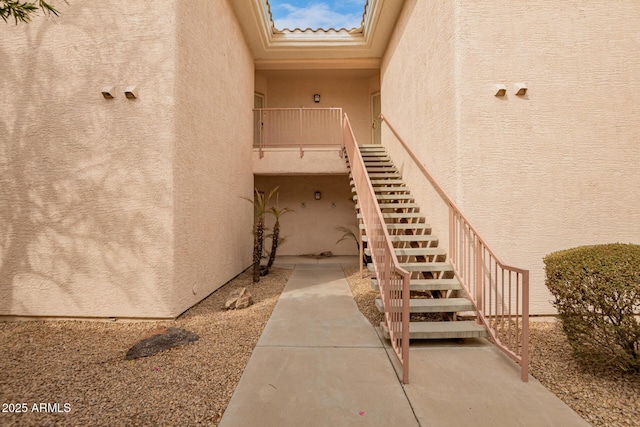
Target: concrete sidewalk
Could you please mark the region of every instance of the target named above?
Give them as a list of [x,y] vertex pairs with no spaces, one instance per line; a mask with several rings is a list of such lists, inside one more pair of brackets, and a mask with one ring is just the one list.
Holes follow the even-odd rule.
[[253,353],[219,426],[449,426],[454,425],[495,426],[512,425],[535,426],[585,426],[589,425],[562,402],[531,377],[530,383],[520,383],[518,367],[485,340],[469,340],[462,344],[439,342],[412,346],[410,354],[410,384],[402,386],[394,369],[395,355],[383,344],[375,330],[359,311],[354,301],[340,265],[324,260],[293,259],[295,268]]

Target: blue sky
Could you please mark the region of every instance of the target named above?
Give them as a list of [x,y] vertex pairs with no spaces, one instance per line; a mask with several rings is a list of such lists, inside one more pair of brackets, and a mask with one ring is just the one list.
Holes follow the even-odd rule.
[[360,27],[364,10],[365,0],[269,0],[271,11],[276,29],[282,29],[286,28],[291,29],[299,28],[303,29],[310,28],[314,29],[323,28],[323,29],[334,28],[338,29],[343,27],[348,29]]

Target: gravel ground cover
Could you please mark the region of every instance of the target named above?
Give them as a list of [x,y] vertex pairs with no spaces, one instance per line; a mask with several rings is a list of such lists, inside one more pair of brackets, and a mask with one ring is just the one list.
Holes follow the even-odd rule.
[[[54,425],[95,426],[146,426],[217,425],[227,405],[253,350],[290,275],[290,270],[274,269],[256,285],[252,283],[249,272],[243,273],[174,321],[134,323],[117,323],[66,321],[0,322],[0,402],[3,406],[0,415],[0,426],[45,426]],[[188,345],[171,349],[152,356],[131,361],[123,360],[127,351],[145,332],[159,326],[172,326],[186,329],[199,335],[201,339]],[[245,310],[225,311],[223,307],[230,290],[246,286],[256,303]],[[16,413],[17,405],[27,404],[27,413]],[[36,412],[42,402],[44,410],[57,412]]]
[[[622,373],[613,369],[598,369],[581,367],[572,355],[572,350],[558,322],[550,321],[531,321],[530,328],[531,356],[530,373],[547,388],[572,408],[583,418],[594,426],[640,426],[640,374]],[[370,284],[369,273],[365,271],[365,277],[361,279],[358,268],[345,268],[345,274],[357,304],[361,311],[374,326],[378,326],[382,318],[375,307],[375,299],[379,294],[372,290]]]
[[[0,323],[0,403],[27,403],[30,413],[0,413],[0,426],[94,425],[217,425],[227,405],[263,329],[292,271],[275,269],[254,286],[248,273],[243,273],[176,320],[156,323],[44,322]],[[594,426],[640,426],[640,375],[623,374],[612,370],[583,369],[573,358],[570,347],[556,322],[531,322],[531,374]],[[134,361],[124,361],[124,355],[143,333],[158,326],[173,326],[187,329],[201,336],[197,342]],[[368,275],[361,279],[357,268],[346,268],[345,273],[358,307],[371,323],[377,326],[383,318],[373,304],[378,293],[371,289]],[[248,309],[228,312],[222,308],[227,295],[233,290],[244,285],[253,295],[256,303]],[[34,403],[58,403],[60,413],[31,412]],[[70,412],[65,412],[65,403],[69,404]]]

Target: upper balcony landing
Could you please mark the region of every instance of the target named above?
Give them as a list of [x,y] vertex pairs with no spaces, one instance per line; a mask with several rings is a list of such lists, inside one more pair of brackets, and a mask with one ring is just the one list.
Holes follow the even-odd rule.
[[254,144],[253,167],[254,174],[343,174],[348,172],[343,157],[342,108],[256,108],[254,112]]
[[278,175],[321,174],[329,175],[336,174],[347,174],[348,172],[344,158],[340,156],[338,150],[327,147],[313,147],[305,149],[301,158],[301,151],[291,147],[287,148],[267,148],[263,150],[261,158],[260,155],[260,149],[254,148],[253,156],[253,173],[257,175]]

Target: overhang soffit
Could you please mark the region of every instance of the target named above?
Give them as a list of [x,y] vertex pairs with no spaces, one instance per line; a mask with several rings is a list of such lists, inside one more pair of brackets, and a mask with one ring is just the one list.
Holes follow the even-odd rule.
[[256,60],[270,60],[303,58],[380,58],[383,54],[390,36],[403,4],[405,0],[367,0],[361,28],[352,29],[309,29],[279,30],[275,29],[271,15],[268,0],[230,0],[249,46]]

